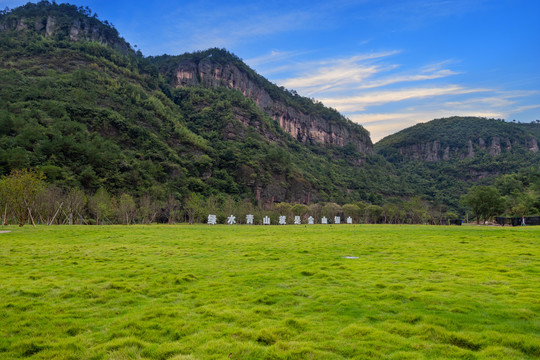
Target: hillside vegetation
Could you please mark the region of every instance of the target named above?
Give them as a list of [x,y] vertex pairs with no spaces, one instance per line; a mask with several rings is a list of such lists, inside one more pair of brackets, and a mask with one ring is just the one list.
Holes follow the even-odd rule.
[[[421,123],[384,138],[375,145],[375,151],[393,164],[401,175],[405,183],[410,184],[414,192],[421,192],[437,202],[449,205],[453,208],[459,207],[459,197],[455,194],[463,195],[472,184],[494,184],[499,176],[514,174],[518,177],[536,179],[539,170],[540,154],[538,150],[540,123],[521,124],[505,122],[500,120],[471,117],[452,117]],[[529,180],[525,180],[525,184],[529,184]]]
[[[128,193],[137,196],[148,194],[163,200],[171,194],[181,201],[192,193],[256,200],[267,201],[347,200],[369,199],[382,192],[392,192],[392,181],[383,181],[390,168],[380,167],[381,158],[367,159],[350,147],[305,146],[289,136],[251,101],[234,90],[222,88],[207,89],[198,87],[175,89],[165,81],[152,61],[131,50],[112,26],[98,21],[84,9],[69,5],[40,2],[15,9],[0,16],[0,79],[3,85],[0,91],[0,174],[8,174],[14,169],[29,167],[43,171],[48,181],[65,188],[78,187],[91,193],[102,187],[115,194]],[[89,24],[90,33],[106,34],[95,39],[82,37],[72,40],[73,27],[82,31],[82,23]],[[36,25],[49,21],[56,19],[53,33],[47,34],[46,29]],[[365,162],[367,166],[359,167],[359,161]]]
[[[516,124],[477,118],[439,119],[404,130],[377,143],[374,154],[367,131],[321,103],[272,84],[247,66],[240,58],[222,49],[213,49],[176,56],[145,57],[129,45],[109,22],[102,22],[87,8],[42,1],[0,13],[0,175],[6,176],[16,170],[30,168],[43,173],[56,202],[63,203],[63,196],[80,191],[89,199],[107,192],[113,208],[117,208],[121,198],[132,197],[140,209],[148,198],[152,200],[165,220],[189,218],[187,204],[208,203],[220,212],[241,203],[267,210],[280,203],[354,205],[359,218],[372,222],[422,222],[451,215],[464,215],[466,210],[459,200],[472,185],[494,184],[500,175],[516,176],[532,198],[531,213],[537,213],[535,179],[540,153],[533,151],[538,144],[539,124]],[[246,95],[242,87],[226,86],[221,81],[178,86],[173,80],[179,65],[187,62],[194,66],[227,66],[245,78],[264,99]],[[294,137],[275,117],[292,126],[301,126],[303,132]],[[328,138],[314,140],[310,134],[310,125],[325,133]],[[81,210],[81,219],[92,217],[93,209]],[[68,214],[60,213],[59,219],[69,219]],[[5,203],[0,193],[0,205]]]

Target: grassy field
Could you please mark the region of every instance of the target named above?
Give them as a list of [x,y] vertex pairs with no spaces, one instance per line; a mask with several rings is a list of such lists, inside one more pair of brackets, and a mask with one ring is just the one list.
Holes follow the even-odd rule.
[[429,359],[452,358],[477,359],[531,359],[540,357],[540,227],[524,228],[348,225],[332,226],[163,226],[67,226],[7,228],[13,232],[0,234],[0,359],[32,358],[37,359],[259,359]]

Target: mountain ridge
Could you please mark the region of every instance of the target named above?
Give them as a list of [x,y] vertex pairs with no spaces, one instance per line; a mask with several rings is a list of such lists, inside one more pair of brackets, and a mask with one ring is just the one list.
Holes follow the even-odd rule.
[[540,140],[534,132],[540,125],[535,123],[527,124],[530,129],[518,123],[507,122],[500,120],[477,117],[455,117],[435,119],[425,123],[417,124],[381,139],[375,146],[378,152],[389,159],[398,158],[431,162],[446,161],[453,159],[461,160],[474,158],[477,153],[484,152],[494,157],[516,149],[522,149],[538,154]]
[[[371,159],[352,145],[340,146],[300,142],[285,131],[250,99],[237,90],[224,87],[174,87],[164,80],[153,61],[133,51],[121,51],[114,43],[123,39],[112,37],[112,43],[85,37],[71,38],[73,23],[91,21],[87,11],[79,7],[41,2],[24,6],[0,15],[0,77],[3,85],[0,92],[0,173],[5,174],[16,168],[31,167],[42,170],[50,181],[64,188],[79,187],[92,192],[103,186],[113,193],[130,192],[138,197],[148,193],[162,201],[170,194],[184,202],[192,193],[204,196],[229,196],[261,203],[288,201],[296,202],[360,200],[374,198],[375,193],[394,193],[389,179],[385,184],[380,180],[392,170],[385,169],[381,158]],[[63,26],[46,36],[44,28],[32,26],[19,27],[5,24],[32,24],[45,22],[52,15],[62,19]],[[336,112],[310,101],[310,105],[330,112],[341,121],[348,121]],[[368,132],[356,125],[352,126],[366,136]]]
[[[29,167],[43,171],[50,182],[62,188],[82,188],[90,194],[102,187],[116,195],[127,192],[139,198],[147,195],[163,201],[170,197],[185,202],[194,197],[244,200],[261,206],[284,201],[308,204],[314,202],[363,202],[381,205],[402,203],[411,199],[426,206],[446,206],[457,211],[463,209],[458,197],[474,184],[491,184],[498,175],[515,173],[539,163],[531,137],[538,139],[538,124],[519,125],[478,118],[468,118],[469,126],[453,127],[446,124],[451,120],[439,119],[404,130],[373,145],[366,129],[353,123],[335,110],[271,83],[251,69],[238,57],[222,49],[213,49],[176,56],[145,57],[131,48],[110,25],[101,22],[86,9],[69,5],[58,5],[42,1],[0,15],[0,139],[0,174],[7,174],[14,169]],[[50,17],[55,17],[56,26],[47,34]],[[454,150],[451,135],[459,140]],[[93,37],[103,31],[111,35]],[[474,155],[468,152],[470,139]],[[313,129],[321,131],[320,138]]]
[[318,143],[334,146],[346,146],[352,143],[358,152],[369,154],[373,154],[373,145],[369,136],[369,132],[361,126],[347,119],[334,109],[325,107],[322,103],[300,96],[295,92],[281,88],[259,75],[236,56],[229,53],[223,49],[214,48],[202,51],[175,56],[166,55],[152,58],[169,82],[174,87],[194,86],[215,87],[221,86],[238,90],[245,96],[250,98],[268,115],[280,124],[282,128],[294,138],[303,143],[313,144]]

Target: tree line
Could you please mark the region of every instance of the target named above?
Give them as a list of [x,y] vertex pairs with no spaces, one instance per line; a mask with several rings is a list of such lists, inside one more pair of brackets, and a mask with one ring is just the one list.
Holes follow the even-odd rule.
[[[234,215],[240,224],[246,223],[246,214],[254,214],[255,224],[260,224],[265,216],[270,217],[272,225],[278,223],[279,216],[287,216],[288,223],[292,223],[295,216],[300,216],[304,224],[308,217],[333,219],[336,215],[344,218],[351,217],[354,223],[413,224],[441,224],[446,220],[459,218],[459,214],[449,211],[441,204],[436,205],[430,204],[417,197],[402,201],[380,205],[366,203],[361,201],[340,205],[333,202],[305,204],[296,204],[284,202],[257,206],[249,199],[238,201],[228,195],[204,197],[197,193],[192,193],[184,199],[178,199],[171,195],[163,201],[157,200],[149,194],[136,197],[126,193],[114,195],[102,187],[90,195],[79,188],[63,189],[53,184],[47,184],[42,172],[23,169],[14,171],[8,176],[3,176],[0,181],[0,204],[2,211],[2,225],[15,224],[22,226],[26,224],[66,224],[70,225],[77,224],[96,225],[107,224],[198,223],[206,222],[209,214],[215,214],[219,223],[225,223],[228,216]],[[496,185],[503,191],[504,197],[496,186],[478,186],[471,188],[467,194],[462,197],[462,202],[471,209],[471,219],[487,221],[500,214],[509,214],[515,216],[522,216],[540,213],[540,199],[536,182],[532,189],[524,188],[517,176],[507,175],[498,179]]]

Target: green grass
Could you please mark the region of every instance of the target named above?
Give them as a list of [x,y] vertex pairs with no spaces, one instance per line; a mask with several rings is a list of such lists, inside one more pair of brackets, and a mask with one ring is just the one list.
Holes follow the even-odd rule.
[[41,359],[229,359],[263,359],[428,359],[451,358],[478,359],[531,359],[540,357],[540,227],[513,228],[343,225],[339,226],[161,226],[66,226],[9,228],[13,232],[0,235],[0,359],[34,358]]

